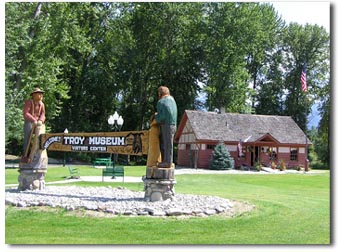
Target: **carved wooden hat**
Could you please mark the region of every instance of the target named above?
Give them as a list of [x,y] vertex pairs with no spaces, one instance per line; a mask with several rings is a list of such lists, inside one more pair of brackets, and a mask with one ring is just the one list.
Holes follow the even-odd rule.
[[39,88],[34,88],[34,89],[31,93],[32,96],[34,93],[44,93],[44,91]]

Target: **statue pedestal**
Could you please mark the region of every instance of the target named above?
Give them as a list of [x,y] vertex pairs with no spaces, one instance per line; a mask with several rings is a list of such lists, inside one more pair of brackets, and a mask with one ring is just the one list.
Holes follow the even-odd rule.
[[155,166],[151,167],[147,167],[146,172],[146,178],[149,179],[174,179],[174,168],[175,168],[174,164],[169,168],[159,168]]
[[143,178],[144,183],[145,193],[144,199],[148,201],[153,201],[151,202],[165,200],[173,198],[175,195],[174,186],[176,183],[175,179],[170,180],[150,179]]
[[33,156],[33,160],[29,163],[20,163],[19,166],[19,173],[18,180],[19,184],[18,188],[20,191],[27,190],[43,190],[45,187],[45,174],[47,173],[47,169],[48,159],[46,150],[39,150],[35,152]]
[[39,148],[39,136],[45,132],[45,125],[37,125],[34,130],[34,135],[35,135],[27,163],[23,162],[19,163],[19,172],[18,181],[19,183],[18,190],[22,191],[25,190],[37,190],[35,189],[43,190],[45,187],[45,175],[47,171],[48,160],[47,151]]
[[174,197],[175,195],[174,185],[176,184],[176,180],[174,178],[174,164],[169,168],[147,167],[146,172],[146,176],[143,176],[145,194],[144,199],[150,201],[158,201],[170,199]]
[[18,185],[18,190],[22,191],[27,190],[34,190],[38,189],[39,190],[43,190],[45,187],[45,175],[47,171],[46,169],[20,169],[19,171],[20,175],[18,177],[19,187]]

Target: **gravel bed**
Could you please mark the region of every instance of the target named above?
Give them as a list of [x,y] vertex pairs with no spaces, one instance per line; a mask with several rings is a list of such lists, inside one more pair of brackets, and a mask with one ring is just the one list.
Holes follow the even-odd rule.
[[214,196],[209,196],[185,194],[176,194],[172,200],[169,199],[164,201],[150,202],[144,200],[144,192],[132,191],[125,188],[99,187],[59,186],[47,186],[44,190],[24,191],[20,191],[16,189],[5,189],[5,200],[6,204],[18,207],[45,206],[56,208],[63,208],[69,211],[79,210],[84,209],[84,210],[108,213],[114,215],[141,216],[203,216],[201,217],[219,214],[223,214],[232,215],[233,211],[234,203],[227,199]]

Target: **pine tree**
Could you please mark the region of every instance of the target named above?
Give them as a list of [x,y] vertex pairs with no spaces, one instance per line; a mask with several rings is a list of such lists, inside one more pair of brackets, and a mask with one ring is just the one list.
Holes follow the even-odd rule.
[[226,146],[222,143],[220,143],[214,148],[212,159],[210,160],[210,164],[209,168],[213,170],[221,170],[234,169],[234,161],[229,152]]

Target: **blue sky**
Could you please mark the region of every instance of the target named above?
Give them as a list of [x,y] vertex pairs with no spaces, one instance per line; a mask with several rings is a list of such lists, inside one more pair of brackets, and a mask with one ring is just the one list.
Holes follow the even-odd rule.
[[296,22],[303,25],[307,23],[312,24],[316,24],[325,28],[329,33],[330,29],[330,2],[320,1],[271,1],[272,4],[276,10],[282,17],[286,22]]

